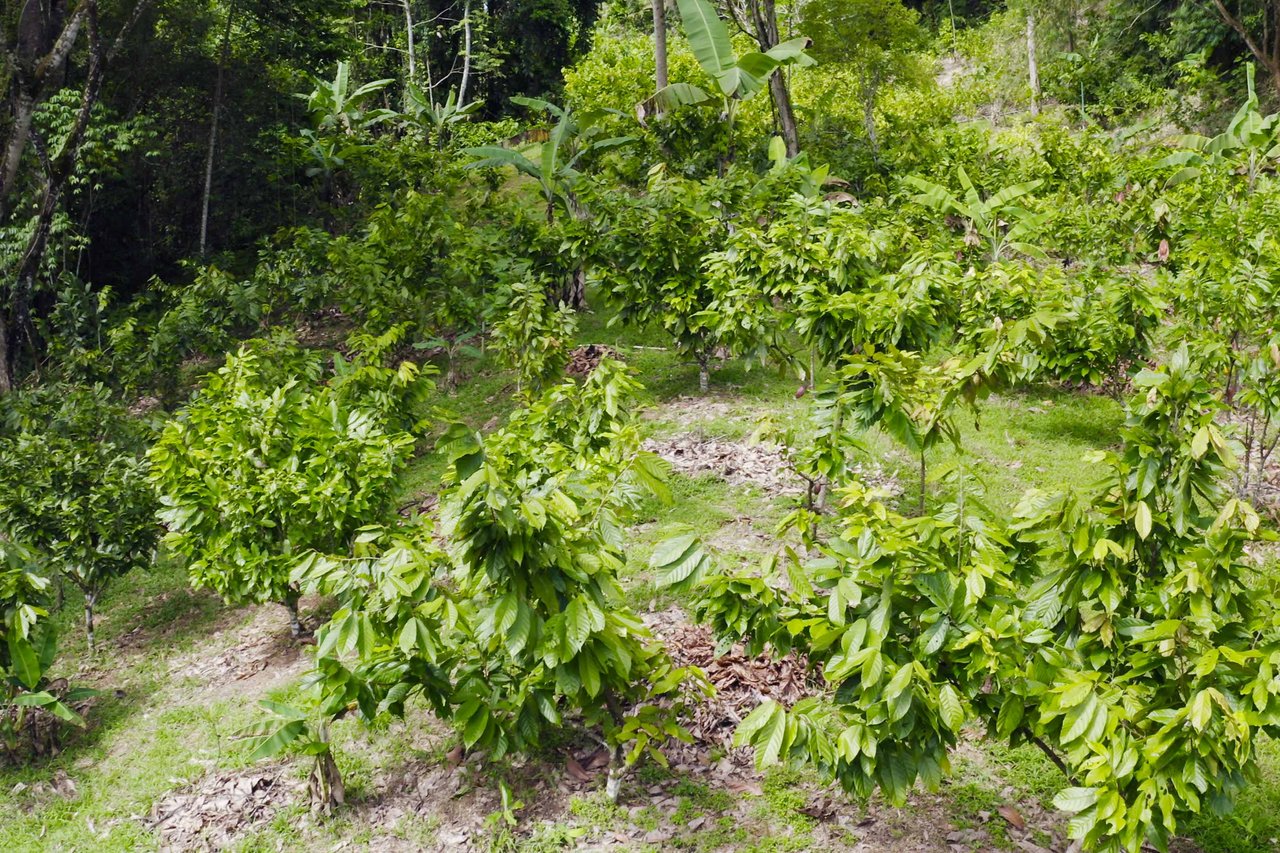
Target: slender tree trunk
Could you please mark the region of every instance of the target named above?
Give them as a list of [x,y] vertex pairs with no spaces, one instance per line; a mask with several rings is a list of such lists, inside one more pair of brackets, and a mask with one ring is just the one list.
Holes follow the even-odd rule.
[[430,61],[430,48],[429,41],[427,47],[424,53],[424,65],[425,79],[428,101],[433,111],[436,109],[436,103],[434,97],[434,84],[433,74]]
[[[309,781],[309,789],[311,812],[318,816],[331,816],[337,807],[345,803],[345,787],[331,749],[327,749],[317,754]],[[330,743],[328,724],[322,721],[319,725],[319,740],[326,744]]]
[[875,120],[875,105],[878,92],[878,81],[869,77],[864,79],[863,99],[864,115],[864,124],[874,163],[879,164],[879,143]]
[[304,632],[299,617],[298,605],[299,599],[299,595],[295,590],[290,590],[286,595],[282,603],[288,612],[291,635],[295,638],[303,637]]
[[[655,66],[655,91],[660,91],[669,85],[665,0],[652,0],[652,7],[654,38]],[[660,104],[657,113],[660,118],[664,112]]]
[[407,68],[408,82],[413,83],[416,79],[415,35],[411,4],[409,0],[402,0],[402,5],[406,21],[407,45]]
[[[795,157],[799,152],[798,130],[787,82],[782,68],[778,68],[769,78],[769,89],[778,120],[779,131],[783,139],[788,157]],[[775,0],[759,0],[752,3],[751,10],[756,38],[761,52],[765,52],[777,46],[780,40],[778,30]]]
[[565,279],[558,301],[576,311],[585,311],[588,307],[586,296],[586,272],[584,267],[580,266]]
[[465,105],[471,70],[472,48],[471,1],[467,0],[464,4],[464,47],[463,66],[457,105],[460,110]]
[[33,229],[17,269],[10,294],[11,303],[10,324],[7,334],[6,369],[11,387],[18,336],[23,334],[32,342],[31,324],[29,314],[37,276],[44,259],[54,219],[59,209],[62,193],[76,163],[76,159],[101,88],[104,69],[104,56],[99,36],[96,1],[86,5],[85,25],[88,35],[88,59],[85,82],[78,111],[62,145],[48,164],[44,192]]
[[13,109],[13,121],[0,175],[0,218],[7,217],[8,210],[7,199],[10,189],[16,180],[23,153],[30,138],[31,125],[36,106],[34,97],[27,91],[20,89],[16,97]]
[[788,157],[798,156],[800,149],[798,135],[798,129],[786,80],[781,69],[777,69],[770,79],[770,89],[778,115],[779,124]]
[[926,501],[928,488],[927,483],[927,469],[925,452],[922,448],[920,455],[919,466],[919,486],[920,490],[919,503],[919,511],[921,516],[925,515],[926,507]]
[[30,140],[30,127],[37,106],[43,99],[47,82],[61,71],[78,38],[80,32],[91,12],[96,16],[96,0],[81,0],[44,56],[15,56],[13,64],[14,79],[11,85],[16,86],[17,96],[3,160],[0,164],[0,219],[7,217],[9,211],[8,202],[18,175],[23,153]]
[[8,304],[0,304],[0,394],[12,389],[18,337],[29,327],[28,313],[35,280],[43,260],[52,224],[66,183],[74,167],[93,108],[98,98],[106,63],[116,55],[152,0],[137,0],[106,55],[98,32],[98,0],[80,0],[43,56],[21,55],[10,58],[15,94],[13,116],[0,160],[0,222],[7,220],[25,149],[36,137],[31,128],[34,112],[43,101],[52,81],[61,81],[60,74],[82,31],[88,32],[88,55],[80,108],[58,152],[51,159],[42,151],[40,159],[45,172],[44,190],[33,230],[11,283],[0,291]]
[[96,654],[96,639],[95,632],[94,611],[97,595],[97,591],[85,590],[84,613],[87,642],[90,655]]
[[12,370],[9,357],[10,351],[9,319],[6,315],[7,311],[0,307],[0,395],[8,394],[12,389]]
[[232,0],[228,8],[217,69],[209,139],[205,168],[200,231],[199,238],[199,256],[205,257],[207,249],[208,224],[217,140],[224,93],[226,69],[229,61],[232,27],[237,5],[236,0]]
[[610,803],[617,804],[625,769],[625,752],[621,744],[613,746],[611,750],[606,785],[606,795]]
[[1039,100],[1041,92],[1039,82],[1035,35],[1034,15],[1029,13],[1026,22],[1026,44],[1027,48],[1029,81],[1031,96],[1031,111],[1033,115],[1039,115]]
[[[621,744],[615,744],[610,751],[610,758],[606,784],[606,795],[612,803],[616,803],[620,793],[622,780],[625,769],[625,752]],[[625,714],[612,690],[606,687],[603,692],[603,697],[608,711],[613,719],[615,726],[621,727],[625,720]]]

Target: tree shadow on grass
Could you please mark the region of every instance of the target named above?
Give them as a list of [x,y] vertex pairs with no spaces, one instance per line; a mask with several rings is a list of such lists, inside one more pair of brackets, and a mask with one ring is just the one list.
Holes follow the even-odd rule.
[[[1006,396],[1005,400],[1007,407],[1020,413],[1015,419],[1020,430],[1030,437],[1057,444],[1075,444],[1095,448],[1109,448],[1118,446],[1120,442],[1119,431],[1125,419],[1123,406],[1108,398],[1051,389],[1032,389],[1025,392]],[[1047,401],[1053,405],[1043,405]]]
[[148,571],[138,570],[113,582],[100,602],[95,630],[98,640],[97,654],[88,653],[82,621],[83,599],[79,591],[68,585],[63,606],[51,616],[59,635],[58,654],[50,671],[51,678],[65,678],[70,687],[88,687],[100,692],[77,708],[86,724],[84,728],[61,723],[57,730],[58,751],[54,756],[36,755],[17,767],[0,765],[0,791],[20,783],[34,785],[56,779],[61,774],[76,775],[75,763],[100,759],[102,740],[148,709],[155,695],[167,687],[168,661],[190,645],[245,617],[245,609],[225,607],[214,593],[191,590],[184,570],[163,561]]

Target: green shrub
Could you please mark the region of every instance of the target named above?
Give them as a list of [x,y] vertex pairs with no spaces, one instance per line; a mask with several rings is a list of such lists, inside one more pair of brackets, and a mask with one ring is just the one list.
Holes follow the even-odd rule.
[[59,582],[71,582],[83,592],[87,642],[91,651],[95,649],[94,608],[104,589],[115,578],[152,563],[160,531],[155,520],[157,497],[148,480],[148,466],[144,453],[150,429],[114,401],[103,386],[86,387],[51,385],[35,391],[12,394],[3,401],[5,425],[0,431],[0,534],[38,553]]
[[[262,352],[246,345],[226,363],[166,426],[150,454],[153,480],[161,494],[161,519],[170,530],[165,541],[188,562],[193,586],[211,588],[231,604],[274,601],[288,606],[295,635],[301,631],[296,612],[298,589],[290,580],[290,570],[301,554],[314,549],[332,552],[348,551],[361,527],[384,520],[393,512],[398,482],[415,444],[414,436],[404,429],[402,400],[415,394],[426,380],[408,362],[395,371],[368,365],[374,373],[342,367],[330,383],[322,385],[320,356],[285,348]],[[392,396],[381,399],[373,392],[381,390]]]

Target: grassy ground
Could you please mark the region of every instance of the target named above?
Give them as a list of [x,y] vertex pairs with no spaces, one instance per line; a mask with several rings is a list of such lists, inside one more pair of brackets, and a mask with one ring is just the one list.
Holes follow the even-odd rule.
[[[1062,781],[1040,753],[986,742],[976,732],[954,758],[954,774],[938,794],[918,793],[903,810],[849,800],[807,774],[778,769],[747,785],[728,783],[708,767],[638,768],[617,807],[602,800],[594,785],[566,778],[562,751],[489,766],[451,764],[452,734],[422,711],[375,731],[344,721],[333,730],[348,791],[348,807],[322,824],[305,814],[305,795],[285,797],[231,837],[234,849],[559,849],[581,845],[635,849],[744,850],[875,849],[893,850],[1014,849],[1018,839],[1051,847],[1063,824],[1048,805]],[[70,593],[62,613],[65,650],[58,673],[105,690],[89,713],[90,730],[70,736],[61,755],[34,766],[0,771],[0,850],[146,850],[162,843],[145,821],[159,801],[210,775],[265,774],[297,788],[308,772],[304,761],[251,767],[239,732],[255,718],[258,698],[288,699],[306,668],[305,656],[280,641],[285,623],[274,607],[226,609],[214,597],[189,591],[182,568],[165,561],[148,573],[134,573],[113,587],[100,607],[103,651],[92,661],[85,655],[76,599]],[[1085,451],[1115,445],[1123,407],[1106,397],[1047,390],[992,399],[981,406],[981,421],[965,420],[963,464],[982,482],[991,508],[1011,507],[1025,488],[1085,484],[1093,473],[1080,460]],[[762,413],[792,420],[805,409],[793,378],[733,364],[715,371],[710,395],[698,396],[696,366],[680,363],[659,337],[609,329],[598,314],[585,318],[578,338],[617,347],[648,387],[646,430],[657,439],[691,432],[727,442],[747,440]],[[629,602],[640,611],[678,604],[653,589],[644,566],[654,544],[680,525],[697,530],[727,554],[751,560],[770,548],[772,531],[793,499],[749,484],[729,484],[713,475],[675,476],[672,505],[648,504],[630,532]],[[1192,820],[1185,849],[1242,853],[1275,849],[1280,830],[1280,749],[1266,743],[1261,781],[1246,791],[1234,816]],[[485,362],[476,362],[456,393],[440,392],[437,402],[476,426],[488,425],[512,407],[512,379]],[[880,436],[870,436],[868,452],[901,487],[903,505],[913,506],[918,498],[917,461]],[[442,465],[425,454],[408,477],[404,503],[433,492]],[[1007,809],[1031,826],[1015,839]],[[513,794],[504,810],[496,780],[508,783]],[[955,455],[942,451],[927,461],[933,467]]]

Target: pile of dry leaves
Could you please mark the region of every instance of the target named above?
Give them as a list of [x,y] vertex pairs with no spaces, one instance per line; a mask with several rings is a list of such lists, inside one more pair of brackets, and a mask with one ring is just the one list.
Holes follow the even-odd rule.
[[713,697],[698,704],[686,726],[696,739],[708,745],[727,746],[738,723],[765,699],[769,697],[788,707],[810,693],[811,687],[806,676],[805,660],[793,653],[775,660],[765,656],[749,657],[741,645],[736,645],[723,655],[718,655],[714,638],[707,627],[688,624],[676,614],[668,612],[651,616],[651,630],[664,643],[676,666],[695,666],[703,669],[716,691]]
[[710,473],[736,485],[751,484],[770,494],[797,493],[801,491],[801,481],[790,472],[779,448],[773,445],[754,444],[705,438],[697,434],[687,433],[666,438],[646,440],[643,448],[666,459],[677,472],[688,475]]
[[618,352],[613,348],[603,344],[587,344],[571,350],[569,362],[565,369],[566,375],[577,378],[584,378],[590,375],[604,358],[620,359]]
[[207,775],[182,791],[174,792],[157,801],[146,823],[160,838],[162,850],[206,850],[223,849],[248,830],[271,819],[278,810],[298,798],[305,797],[304,783],[288,777],[284,766],[255,767],[239,772]]

